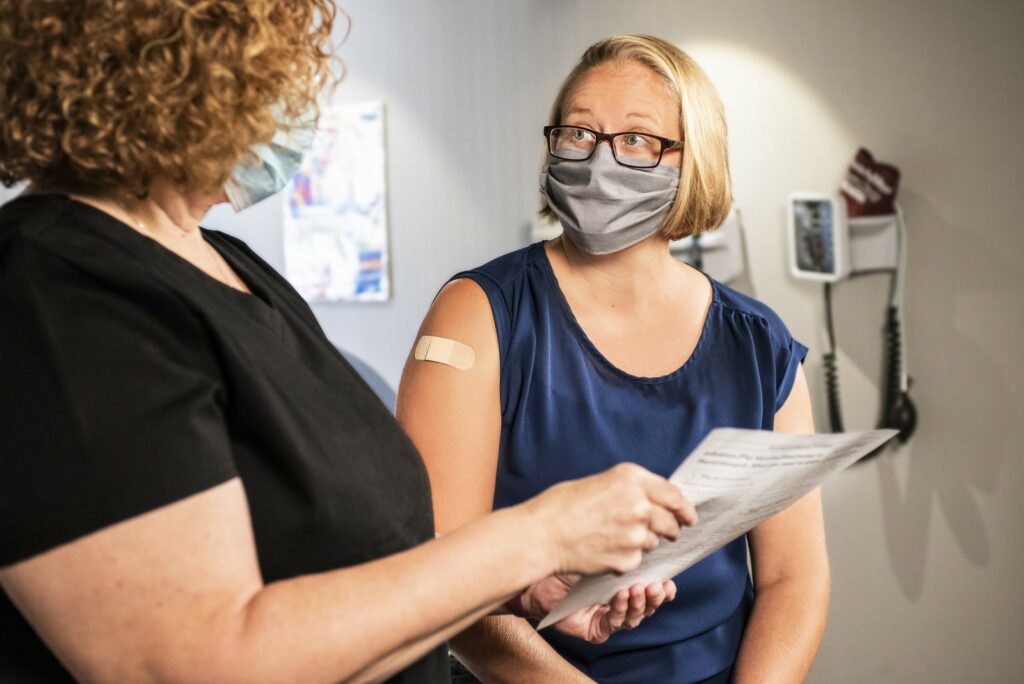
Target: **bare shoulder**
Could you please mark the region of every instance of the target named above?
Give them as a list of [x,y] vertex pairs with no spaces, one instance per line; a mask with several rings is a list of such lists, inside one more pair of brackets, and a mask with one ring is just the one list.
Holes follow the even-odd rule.
[[[409,419],[412,408],[418,405],[418,397],[428,397],[436,403],[439,394],[457,392],[467,395],[491,386],[497,380],[499,360],[497,335],[488,297],[479,284],[468,278],[459,278],[448,283],[434,300],[421,325],[406,362],[398,392],[398,415],[401,423]],[[416,355],[417,344],[425,336],[444,338],[469,348],[468,358],[473,359],[460,369],[444,363],[433,363]]]
[[439,321],[463,322],[472,324],[482,319],[489,322],[491,318],[491,311],[488,297],[480,285],[470,278],[458,278],[450,282],[443,288],[435,299],[428,314],[428,319],[434,318]]
[[497,341],[493,316],[488,298],[482,287],[470,278],[459,278],[448,283],[436,297],[422,324],[419,335],[432,335],[446,337],[473,346],[478,355],[492,345],[496,353]]

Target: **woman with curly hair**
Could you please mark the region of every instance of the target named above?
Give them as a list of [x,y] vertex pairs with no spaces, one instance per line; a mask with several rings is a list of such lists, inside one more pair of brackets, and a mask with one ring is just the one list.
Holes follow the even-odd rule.
[[[521,611],[523,589],[561,586],[553,573],[627,570],[638,565],[640,553],[694,520],[693,508],[672,485],[635,465],[564,484],[435,540],[429,483],[420,456],[388,412],[330,344],[303,300],[241,241],[198,227],[209,206],[228,198],[239,209],[280,189],[299,161],[320,90],[331,82],[329,43],[335,11],[328,0],[9,0],[0,5],[0,175],[6,185],[27,180],[29,191],[0,209],[0,542],[0,676],[1,681],[365,681],[440,682],[448,677],[443,641],[504,604]],[[673,584],[629,590],[559,628],[595,642],[636,623],[675,593]]]

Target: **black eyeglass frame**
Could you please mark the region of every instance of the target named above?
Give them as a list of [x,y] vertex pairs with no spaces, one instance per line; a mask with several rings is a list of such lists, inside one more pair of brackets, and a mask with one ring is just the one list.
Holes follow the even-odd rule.
[[[585,127],[570,125],[550,125],[543,128],[544,137],[549,154],[560,160],[569,161],[585,161],[591,158],[601,142],[607,139],[615,161],[620,164],[629,168],[644,169],[656,168],[661,163],[664,153],[668,150],[681,148],[685,142],[681,140],[675,140],[652,134],[635,131],[627,131],[609,134],[601,133]],[[639,135],[658,140],[661,146],[657,162],[649,166],[641,166],[625,163],[619,159],[615,150],[614,138],[624,135]],[[595,136],[594,147],[586,157],[575,159],[560,156],[552,150],[551,132],[557,129],[576,129],[585,131]]]

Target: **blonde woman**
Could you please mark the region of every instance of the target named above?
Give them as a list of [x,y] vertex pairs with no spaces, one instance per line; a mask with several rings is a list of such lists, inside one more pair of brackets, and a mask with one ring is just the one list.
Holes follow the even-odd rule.
[[[386,409],[328,342],[310,310],[285,281],[238,240],[198,228],[201,217],[226,195],[238,209],[280,190],[301,158],[318,92],[327,80],[333,5],[327,0],[150,0],[10,0],[0,6],[0,180],[32,182],[31,191],[0,208],[0,539],[0,682],[332,682],[343,681],[448,682],[445,640],[529,587],[559,586],[552,573],[624,570],[637,566],[641,552],[694,518],[692,508],[668,482],[637,467],[625,467],[564,485],[435,540],[429,483],[419,456]],[[633,602],[626,595],[562,629],[595,641],[636,623],[665,598]]]
[[[399,394],[399,418],[424,456],[432,483],[437,529],[454,531],[495,509],[513,505],[555,483],[630,461],[666,476],[713,427],[726,426],[797,432],[813,431],[807,387],[800,365],[807,351],[768,307],[708,278],[670,256],[668,241],[714,229],[725,219],[731,200],[724,113],[714,88],[700,68],[677,47],[651,36],[613,37],[591,46],[558,92],[544,136],[547,157],[539,180],[546,214],[561,220],[562,237],[523,249],[455,277],[436,298],[420,333],[451,338],[474,348],[477,363],[467,371],[409,359]],[[487,618],[451,642],[457,657],[483,681],[719,682],[792,682],[807,675],[825,626],[829,578],[819,491],[811,494],[675,578],[679,597],[635,630],[616,635],[603,644],[572,643],[556,633],[537,634],[525,621],[511,616]],[[550,605],[559,595],[527,591],[523,603]],[[753,574],[748,576],[748,545]]]

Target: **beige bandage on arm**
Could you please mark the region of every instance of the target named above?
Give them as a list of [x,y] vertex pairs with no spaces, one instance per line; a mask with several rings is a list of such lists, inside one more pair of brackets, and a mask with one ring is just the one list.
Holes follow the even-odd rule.
[[446,338],[424,335],[419,338],[414,349],[414,359],[424,361],[431,361],[448,365],[464,371],[469,369],[475,364],[475,351],[467,345],[457,341]]

